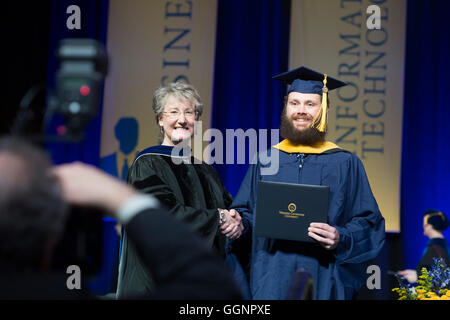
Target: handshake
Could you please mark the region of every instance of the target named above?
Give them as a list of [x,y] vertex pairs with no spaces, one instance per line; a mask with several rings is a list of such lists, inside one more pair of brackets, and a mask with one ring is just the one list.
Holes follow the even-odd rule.
[[[136,190],[116,179],[107,175],[92,167],[81,163],[61,165],[54,169],[54,173],[58,176],[62,184],[65,198],[70,202],[77,205],[85,205],[99,207],[109,212],[114,218],[122,204],[129,198],[139,193]],[[238,239],[242,234],[244,228],[242,222],[242,218],[236,210],[217,209],[220,216],[220,229],[223,234],[231,240]]]
[[238,212],[234,209],[227,210],[225,209],[218,209],[220,217],[220,229],[223,234],[228,238],[232,240],[238,239],[242,234],[244,228],[242,222],[242,218]]

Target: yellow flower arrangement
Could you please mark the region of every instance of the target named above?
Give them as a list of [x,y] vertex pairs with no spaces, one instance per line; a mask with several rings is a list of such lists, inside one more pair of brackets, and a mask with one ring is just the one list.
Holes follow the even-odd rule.
[[421,275],[418,277],[417,286],[414,287],[410,286],[405,286],[402,281],[398,279],[400,286],[391,290],[397,293],[399,297],[398,300],[450,300],[450,268],[446,266],[442,258],[439,259],[434,259],[435,263],[430,271],[425,268],[421,268]]

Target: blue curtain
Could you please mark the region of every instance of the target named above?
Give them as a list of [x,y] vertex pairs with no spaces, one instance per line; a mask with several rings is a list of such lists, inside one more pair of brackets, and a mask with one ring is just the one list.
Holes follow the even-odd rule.
[[[435,1],[425,1],[416,0],[407,2],[407,25],[404,97],[404,114],[403,125],[401,197],[401,233],[403,245],[403,253],[404,267],[415,268],[420,258],[427,240],[422,234],[423,213],[428,208],[437,208],[450,216],[450,167],[449,163],[450,155],[450,109],[448,99],[448,89],[450,85],[450,38],[444,30],[448,30],[447,13],[450,9],[450,2],[445,0]],[[443,234],[449,239],[449,230]]]
[[[229,1],[219,0],[218,7],[214,85],[213,98],[213,107],[211,127],[219,129],[225,137],[226,129],[274,129],[279,128],[284,96],[286,92],[286,86],[272,80],[272,76],[288,70],[288,61],[291,0],[279,1],[263,0]],[[237,192],[248,167],[248,163],[240,165],[235,158],[234,164],[215,165],[229,192],[234,196]]]
[[[51,5],[51,19],[48,66],[47,85],[50,93],[55,88],[55,74],[59,67],[59,63],[54,54],[61,39],[68,38],[85,38],[96,39],[106,46],[107,24],[109,0],[52,0]],[[100,149],[102,114],[102,99],[101,99],[97,116],[92,119],[86,129],[84,140],[78,143],[47,143],[46,147],[51,155],[53,163],[57,164],[81,161],[98,167],[100,163]],[[91,291],[96,294],[105,294],[113,291],[117,265],[118,237],[114,228],[116,221],[104,217],[103,221],[102,248],[102,266],[98,276],[89,283]],[[70,5],[76,5],[80,7],[81,17],[81,29],[69,30],[65,24],[70,15],[66,11]],[[64,123],[62,119],[56,115],[46,133],[55,134],[57,126]],[[99,95],[103,98],[103,92]]]

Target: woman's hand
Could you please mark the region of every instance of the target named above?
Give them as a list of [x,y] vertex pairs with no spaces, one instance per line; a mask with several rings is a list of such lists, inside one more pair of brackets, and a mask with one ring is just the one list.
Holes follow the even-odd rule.
[[244,228],[242,223],[242,219],[240,215],[237,211],[233,209],[229,210],[223,209],[218,209],[219,211],[221,224],[220,229],[223,234],[231,240],[235,240],[241,236]]

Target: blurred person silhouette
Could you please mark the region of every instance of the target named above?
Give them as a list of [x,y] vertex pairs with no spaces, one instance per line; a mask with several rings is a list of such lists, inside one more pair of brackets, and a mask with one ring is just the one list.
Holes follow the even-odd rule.
[[423,223],[424,235],[429,238],[429,239],[415,270],[409,269],[398,271],[398,275],[402,276],[410,283],[415,283],[418,279],[418,274],[421,274],[422,267],[424,267],[430,270],[434,263],[433,258],[443,258],[448,267],[450,264],[450,250],[447,239],[446,240],[442,232],[447,229],[449,225],[449,221],[446,215],[441,211],[433,209],[429,209],[424,213]]
[[0,296],[15,298],[34,298],[47,297],[54,298],[61,296],[68,298],[79,298],[88,295],[85,291],[68,291],[65,284],[66,279],[65,275],[58,274],[50,271],[52,254],[63,232],[68,210],[68,206],[63,197],[62,190],[57,178],[49,173],[50,161],[46,153],[36,147],[15,138],[0,138],[0,145],[0,276]]
[[95,298],[83,283],[80,290],[69,290],[66,285],[67,275],[51,270],[50,266],[53,250],[64,229],[64,224],[67,214],[68,203],[81,206],[94,207],[104,210],[125,225],[138,253],[158,284],[158,290],[149,295],[129,297],[135,298],[170,299],[239,299],[240,295],[222,261],[199,239],[184,226],[168,214],[154,197],[142,194],[123,182],[91,166],[79,163],[62,165],[52,168],[47,154],[38,148],[16,138],[5,137],[0,139],[0,299],[88,299]]
[[126,180],[130,163],[129,157],[137,145],[139,133],[139,126],[137,120],[133,117],[124,117],[119,119],[114,128],[115,137],[119,143],[119,150],[112,153],[101,158],[101,168],[105,171],[114,176],[118,177],[123,180]]

